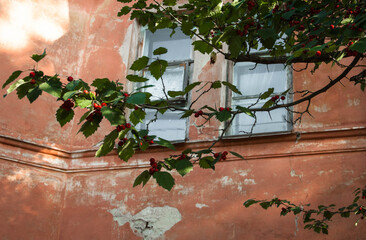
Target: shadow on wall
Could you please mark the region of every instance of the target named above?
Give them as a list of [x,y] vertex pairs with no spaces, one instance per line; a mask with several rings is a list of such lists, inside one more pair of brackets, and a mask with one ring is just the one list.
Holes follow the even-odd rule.
[[0,51],[9,52],[19,51],[20,52],[26,50],[35,41],[40,41],[48,43],[54,42],[61,37],[68,31],[69,25],[69,5],[67,0],[2,0],[0,3]]

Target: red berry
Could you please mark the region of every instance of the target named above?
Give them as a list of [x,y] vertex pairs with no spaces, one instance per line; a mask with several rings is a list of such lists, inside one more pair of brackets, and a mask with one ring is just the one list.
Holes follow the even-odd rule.
[[297,28],[301,31],[305,30],[305,26],[302,24]]
[[281,96],[281,100],[285,100],[285,96]]
[[201,110],[200,109],[197,113],[200,115],[203,115],[203,111]]
[[279,99],[279,95],[275,95],[277,96],[274,96],[275,100],[278,100]]
[[119,147],[120,146],[123,146],[124,144],[124,140],[123,142],[122,140],[118,142]]
[[154,144],[154,142],[155,141],[151,140],[150,139],[149,144]]
[[138,110],[139,108],[140,107],[136,106],[135,105],[134,110]]
[[221,107],[219,109],[220,113],[222,111],[224,111],[224,109],[225,108]]
[[225,156],[229,153],[226,151],[225,151],[221,154]]
[[125,126],[126,128],[130,128],[131,126],[131,124],[130,123],[126,123]]
[[195,118],[198,118],[200,115],[197,111],[194,115]]
[[155,170],[154,168],[150,168],[149,170],[149,174],[152,175],[154,174]]
[[221,158],[221,160],[226,160],[226,156],[222,155]]
[[102,107],[107,106],[107,105],[104,101],[101,105]]
[[119,133],[122,129],[121,125],[118,125],[116,128]]
[[30,72],[29,76],[33,78],[36,76],[35,72]]
[[89,94],[88,90],[83,90],[84,95],[85,94]]
[[150,164],[154,163],[155,161],[155,159],[154,158],[150,158]]
[[214,156],[215,158],[219,157],[220,154],[219,153],[215,153]]
[[228,107],[227,106],[226,111],[231,111],[231,109],[232,108]]
[[70,76],[66,79],[70,82],[74,80],[72,76]]
[[321,51],[317,51],[316,54],[316,56],[319,56],[317,57],[321,56]]
[[129,98],[129,94],[127,93],[122,94],[127,98],[128,96]]
[[96,111],[99,111],[101,108],[101,106],[96,103],[94,103],[93,106]]
[[31,79],[30,83],[33,84],[37,83],[36,82],[36,80],[35,79]]
[[330,24],[330,28],[333,29],[336,27],[332,24],[331,26]]
[[96,92],[95,91],[91,91],[91,94],[95,96],[96,96]]

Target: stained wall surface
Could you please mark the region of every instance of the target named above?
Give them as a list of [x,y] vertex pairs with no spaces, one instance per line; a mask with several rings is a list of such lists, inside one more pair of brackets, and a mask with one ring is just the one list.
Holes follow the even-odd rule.
[[[174,173],[177,182],[170,193],[151,181],[144,187],[132,188],[133,181],[141,172],[149,167],[148,161],[150,157],[161,159],[171,154],[171,150],[154,146],[147,152],[138,152],[127,164],[119,160],[115,152],[105,157],[95,158],[96,145],[112,128],[107,122],[103,122],[102,127],[94,136],[87,139],[77,132],[80,126],[76,124],[83,111],[76,112],[76,120],[61,128],[55,119],[55,112],[60,103],[44,93],[33,105],[25,99],[19,100],[12,94],[0,100],[0,221],[0,239],[227,239],[363,239],[366,233],[365,223],[361,221],[358,228],[354,228],[355,216],[348,219],[335,217],[330,224],[329,235],[325,236],[303,229],[302,219],[291,215],[280,217],[280,208],[264,210],[258,206],[244,207],[243,202],[249,198],[266,199],[277,197],[301,204],[311,203],[314,207],[320,204],[348,205],[353,201],[353,189],[366,185],[366,97],[359,87],[344,81],[322,95],[313,99],[309,110],[313,117],[306,115],[290,132],[268,136],[238,137],[227,138],[216,145],[215,151],[233,151],[242,154],[246,161],[232,155],[224,162],[218,163],[215,171],[201,169],[196,165],[194,171],[183,178]],[[131,64],[141,52],[142,41],[139,26],[125,17],[117,18],[117,13],[122,5],[115,0],[64,0],[14,1],[6,0],[0,2],[0,86],[16,69],[30,69],[35,66],[29,56],[46,50],[48,55],[38,66],[47,74],[58,73],[66,83],[66,76],[71,75],[91,83],[95,78],[106,77],[123,82]],[[203,120],[199,118],[190,118],[189,141],[176,144],[176,155],[186,148],[199,149],[210,146],[218,134],[219,122],[212,120],[206,128],[197,127]],[[194,53],[193,81],[227,80],[227,64],[222,56],[218,56],[216,64],[210,64],[208,55]],[[313,75],[309,71],[293,72],[294,90],[315,90],[323,86],[340,71],[337,67],[323,66]],[[225,90],[216,90],[196,103],[196,107],[207,105],[225,106]],[[303,103],[293,110],[299,111],[307,107]],[[293,67],[300,70],[303,66],[299,64]],[[126,83],[129,90],[133,88]]]

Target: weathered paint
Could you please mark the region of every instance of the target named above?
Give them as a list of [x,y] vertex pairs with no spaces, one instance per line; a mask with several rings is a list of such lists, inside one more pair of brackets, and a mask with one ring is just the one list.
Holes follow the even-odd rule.
[[[174,172],[176,184],[171,192],[167,192],[152,181],[143,188],[132,188],[133,181],[141,172],[149,167],[148,160],[152,155],[158,160],[170,154],[170,150],[154,146],[147,152],[138,152],[127,164],[118,159],[115,152],[102,158],[94,158],[96,144],[112,129],[107,122],[102,122],[102,128],[94,136],[87,139],[77,133],[79,126],[74,121],[61,128],[55,120],[54,113],[59,104],[52,97],[45,95],[31,105],[24,99],[19,101],[14,94],[1,99],[0,110],[0,221],[4,227],[0,227],[0,237],[6,239],[255,239],[362,239],[366,234],[363,221],[356,229],[352,219],[334,218],[330,225],[330,236],[322,236],[303,229],[301,218],[293,216],[279,217],[279,209],[264,210],[257,206],[243,208],[243,202],[250,198],[267,199],[275,196],[301,204],[331,204],[344,205],[352,202],[352,191],[366,183],[366,96],[358,88],[345,81],[342,86],[337,85],[326,93],[313,99],[310,111],[314,118],[307,116],[287,134],[246,138],[228,138],[217,144],[215,151],[234,151],[243,155],[245,160],[230,155],[227,161],[218,163],[216,171],[204,170],[195,165],[195,170],[183,178]],[[129,67],[141,50],[140,31],[137,24],[116,16],[122,4],[112,0],[84,1],[80,0],[66,1],[41,0],[37,1],[8,1],[0,2],[0,32],[17,24],[25,37],[14,39],[15,32],[0,36],[1,84],[15,69],[29,69],[33,66],[29,56],[46,48],[49,55],[39,66],[48,74],[59,73],[63,79],[70,75],[89,82],[98,77],[106,77],[123,82]],[[206,128],[198,127],[202,122],[202,118],[190,118],[189,142],[176,144],[176,155],[186,148],[200,149],[210,146],[218,134],[219,121],[211,120]],[[193,81],[227,80],[227,62],[218,54],[216,64],[209,64],[209,56],[195,53]],[[334,77],[340,70],[323,65],[314,75],[307,71],[293,73],[295,90],[316,90],[328,82],[328,75]],[[198,108],[207,104],[218,107],[225,106],[225,90],[221,88],[203,97],[193,106]],[[21,6],[29,6],[23,17],[28,21],[11,21],[11,13],[17,4]],[[57,31],[46,31],[45,18]],[[304,109],[305,105],[298,105],[294,111]],[[84,111],[77,111],[75,116],[80,117]],[[302,68],[301,64],[296,64],[295,69]],[[33,18],[28,17],[31,11]]]

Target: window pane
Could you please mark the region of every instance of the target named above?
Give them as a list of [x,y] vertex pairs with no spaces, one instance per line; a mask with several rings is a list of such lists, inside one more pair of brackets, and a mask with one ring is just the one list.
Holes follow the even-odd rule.
[[[255,67],[255,63],[237,63],[234,67],[234,83],[244,95],[250,96],[254,95],[258,95],[266,91],[269,87],[274,87],[275,92],[282,92],[287,90],[287,72],[282,64],[273,64],[269,65],[259,64]],[[234,95],[235,97],[239,95]]]
[[[156,135],[167,140],[185,140],[186,132],[186,119],[180,119],[180,115],[176,112],[168,111],[163,115],[159,113],[157,121],[153,122],[149,125],[149,135]],[[154,118],[155,111],[146,111],[146,115],[145,124],[150,120]],[[146,127],[146,125],[143,126]]]
[[167,53],[159,56],[160,59],[166,60],[170,62],[177,61],[187,60],[191,59],[191,39],[187,36],[182,33],[180,29],[176,29],[176,32],[171,38],[170,35],[172,31],[171,29],[161,29],[152,34],[149,30],[146,33],[146,44],[145,51],[146,49],[145,55],[150,58],[157,57],[152,54],[154,50],[160,47],[163,47],[169,50]]
[[[286,109],[277,109],[270,112],[270,116],[267,112],[259,112],[256,114],[257,118],[257,122],[253,130],[253,133],[267,133],[284,131],[288,131],[288,124],[286,120],[288,118]],[[231,127],[231,134],[234,135],[244,134],[250,132],[255,119],[245,114],[240,114],[235,118],[233,123]],[[236,109],[236,105],[248,106],[255,103],[256,99],[247,99],[245,100],[237,101],[233,102],[233,109]],[[261,107],[266,101],[261,101],[254,107]]]
[[[185,68],[186,67],[178,65],[180,66],[168,66],[163,76],[164,84],[166,89],[166,93],[169,91],[182,91],[184,88],[184,74]],[[154,100],[162,98],[166,99],[163,91],[163,87],[161,79],[157,80],[147,71],[144,76],[150,80],[144,83],[147,85],[153,85],[155,86],[147,89],[150,93],[154,94],[153,95],[150,99]]]

